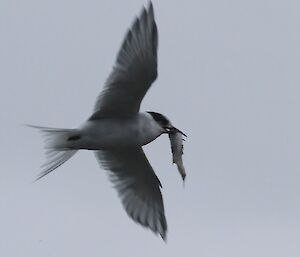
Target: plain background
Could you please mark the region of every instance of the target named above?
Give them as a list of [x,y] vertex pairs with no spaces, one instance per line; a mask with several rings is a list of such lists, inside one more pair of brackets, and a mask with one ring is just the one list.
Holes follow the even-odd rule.
[[176,169],[172,164],[168,137],[161,137],[144,148],[163,185],[163,193],[169,228],[167,244],[149,231],[135,224],[126,215],[113,188],[91,152],[83,151],[43,180],[33,183],[44,160],[42,139],[36,131],[23,125],[30,124],[67,128],[79,125],[91,114],[95,100],[109,74],[125,32],[146,1],[84,0],[1,0],[0,7],[0,143],[0,255],[4,257],[26,257],[167,256],[236,257],[300,257],[299,149],[300,145],[299,99],[300,89],[300,33],[299,1],[259,0],[246,1],[230,0],[177,1],[171,0],[153,1],[159,32],[159,77],[145,98],[141,109],[161,112],[170,118],[173,124],[188,134],[185,150],[184,161],[188,173],[185,188]]

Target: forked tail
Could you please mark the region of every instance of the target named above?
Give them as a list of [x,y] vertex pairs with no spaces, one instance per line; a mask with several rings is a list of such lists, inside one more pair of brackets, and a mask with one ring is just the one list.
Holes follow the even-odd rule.
[[70,139],[78,134],[78,131],[75,129],[61,129],[44,127],[28,125],[31,127],[38,129],[42,134],[44,138],[45,144],[45,148],[46,162],[41,166],[42,170],[36,179],[37,181],[54,170],[60,166],[72,157],[78,150],[70,148]]

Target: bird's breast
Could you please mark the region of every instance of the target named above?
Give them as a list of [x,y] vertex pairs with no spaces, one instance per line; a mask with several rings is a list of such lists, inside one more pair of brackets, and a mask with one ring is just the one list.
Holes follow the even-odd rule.
[[105,149],[111,149],[127,147],[136,147],[145,145],[152,141],[160,135],[161,135],[161,129],[150,122],[146,120],[137,118],[130,119],[103,119],[88,121],[81,127],[81,140],[79,148],[84,149],[96,150]]

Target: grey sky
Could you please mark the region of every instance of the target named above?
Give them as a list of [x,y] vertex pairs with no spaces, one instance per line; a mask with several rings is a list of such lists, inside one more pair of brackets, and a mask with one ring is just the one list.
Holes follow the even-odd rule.
[[190,256],[213,257],[298,257],[300,253],[299,243],[300,233],[299,172],[300,124],[299,120],[300,66],[299,1],[256,0],[250,1],[170,1],[153,1],[159,32],[159,77],[143,101],[142,110],[158,111],[168,116],[174,124],[188,134],[185,150],[184,161],[188,175],[184,189],[176,167],[172,165],[168,137],[162,137],[145,147],[148,157],[163,185],[163,193],[169,228],[167,244],[130,220],[123,210],[116,193],[90,151],[81,152],[52,174],[37,183],[32,183],[44,159],[42,139],[36,131],[22,126],[26,123],[57,127],[74,127],[83,122],[91,113],[95,99],[110,71],[124,34],[146,1],[114,1],[2,0],[0,6],[0,99],[1,139],[0,206],[0,256],[10,257],[107,256]]

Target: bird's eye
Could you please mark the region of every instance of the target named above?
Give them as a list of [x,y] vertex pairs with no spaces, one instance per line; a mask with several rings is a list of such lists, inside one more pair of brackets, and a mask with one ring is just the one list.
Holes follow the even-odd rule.
[[166,133],[172,133],[172,128],[171,128],[167,126],[164,127]]

